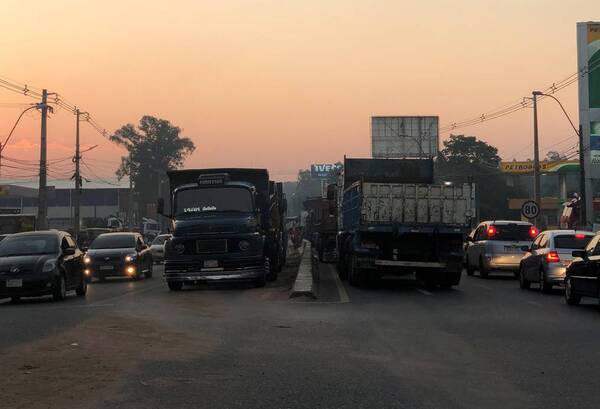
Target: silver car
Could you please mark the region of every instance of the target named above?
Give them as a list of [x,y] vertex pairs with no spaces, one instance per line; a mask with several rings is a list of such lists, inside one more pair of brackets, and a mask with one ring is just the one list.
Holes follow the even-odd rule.
[[539,283],[539,289],[543,292],[547,292],[551,290],[554,285],[562,285],[565,278],[565,273],[567,268],[573,260],[572,252],[584,249],[594,236],[594,233],[585,231],[565,230],[548,230],[539,234],[527,251],[520,264],[519,273],[520,288],[526,289],[530,287],[531,283]]
[[153,259],[155,263],[162,263],[164,260],[164,248],[165,242],[173,236],[170,234],[161,234],[156,237],[152,242],[150,247],[152,254]]
[[498,220],[481,222],[467,237],[467,242],[465,248],[465,265],[468,275],[473,275],[477,269],[482,278],[486,278],[491,271],[510,271],[516,275],[520,265],[521,260],[525,253],[522,248],[525,246],[529,247],[534,239],[538,234],[538,230],[530,222]]

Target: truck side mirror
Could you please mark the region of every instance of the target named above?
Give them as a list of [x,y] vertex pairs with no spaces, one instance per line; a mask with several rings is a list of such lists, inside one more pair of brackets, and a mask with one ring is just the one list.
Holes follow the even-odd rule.
[[164,215],[164,199],[162,198],[158,198],[157,201],[157,213],[161,215]]

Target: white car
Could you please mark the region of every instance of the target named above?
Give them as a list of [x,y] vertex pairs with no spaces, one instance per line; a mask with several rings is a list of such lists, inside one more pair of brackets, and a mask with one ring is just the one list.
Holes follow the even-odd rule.
[[161,234],[156,237],[153,241],[150,247],[154,263],[162,263],[164,259],[164,248],[165,242],[173,236],[170,234]]

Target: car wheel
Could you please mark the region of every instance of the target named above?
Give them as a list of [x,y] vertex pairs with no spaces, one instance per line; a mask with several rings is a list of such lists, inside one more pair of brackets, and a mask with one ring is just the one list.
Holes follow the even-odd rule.
[[531,282],[525,278],[525,273],[522,265],[520,265],[518,275],[520,287],[522,289],[529,289],[531,284]]
[[474,274],[475,268],[474,270],[473,265],[472,267],[468,258],[466,258],[466,272],[468,276],[473,276]]
[[485,266],[483,262],[483,259],[480,259],[479,262],[479,269],[480,277],[483,278],[487,278],[489,275],[489,271]]
[[170,291],[181,291],[183,286],[183,282],[179,281],[168,281],[167,283]]
[[552,288],[552,284],[546,282],[545,275],[545,274],[542,269],[541,271],[540,269],[539,276],[539,288],[540,292],[545,293],[546,293],[550,292]]
[[564,293],[565,297],[565,300],[568,305],[579,305],[581,300],[581,296],[577,294],[574,294],[573,291],[570,277],[567,277],[565,281],[565,289]]
[[66,282],[64,274],[61,273],[57,279],[56,279],[53,290],[53,297],[54,301],[63,301],[66,297]]
[[87,292],[87,282],[88,284],[87,277],[86,278],[85,274],[82,274],[80,285],[76,288],[76,292],[77,296],[85,296]]

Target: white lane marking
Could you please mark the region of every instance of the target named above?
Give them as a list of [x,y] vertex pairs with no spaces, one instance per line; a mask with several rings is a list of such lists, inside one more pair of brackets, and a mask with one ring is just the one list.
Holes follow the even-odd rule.
[[479,284],[477,284],[478,287],[491,291],[492,291],[492,288],[491,287]]
[[430,292],[422,289],[417,289],[417,291],[423,294],[428,296],[432,296],[434,294]]
[[538,302],[534,301],[527,301],[528,304],[533,305],[538,307],[542,307],[542,304]]
[[100,300],[87,305],[92,306],[96,306],[105,304],[109,301],[113,301],[135,294],[139,294],[145,292],[150,291],[159,287],[164,286],[164,283],[160,283],[155,285],[132,290],[119,295]]
[[350,302],[349,297],[346,291],[344,286],[339,277],[332,264],[327,264],[329,272],[333,275],[336,286],[337,287],[340,299],[340,303],[346,303]]

